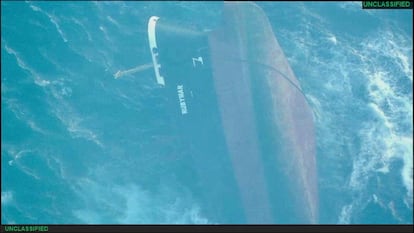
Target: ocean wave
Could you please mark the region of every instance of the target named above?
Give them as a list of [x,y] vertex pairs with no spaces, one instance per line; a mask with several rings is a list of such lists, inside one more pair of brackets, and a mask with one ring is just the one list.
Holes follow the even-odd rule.
[[113,18],[110,16],[105,17],[107,18],[107,20],[113,24],[118,28],[120,28],[120,24]]
[[105,39],[109,42],[113,43],[112,39],[109,37],[109,33],[107,31],[106,27],[102,25],[101,26],[100,24],[99,29],[103,34]]
[[14,196],[12,191],[2,191],[1,194],[1,205],[3,206],[8,205],[12,203],[14,199]]
[[352,203],[351,205],[347,205],[342,207],[341,212],[339,216],[338,224],[349,224],[351,223],[351,219],[353,207]]
[[3,97],[3,101],[4,101],[6,107],[4,108],[9,110],[15,115],[16,119],[20,120],[20,121],[29,126],[30,129],[36,132],[44,135],[49,134],[49,132],[38,125],[39,124],[34,121],[35,116],[30,110],[23,105],[16,99],[13,98]]
[[[401,180],[392,179],[397,183],[401,183],[400,188],[407,190],[384,202],[404,202],[408,210],[412,210],[413,188],[413,164],[412,83],[412,38],[397,27],[385,27],[369,33],[362,39],[350,34],[336,34],[328,29],[327,22],[307,9],[302,12],[306,15],[295,30],[280,30],[281,43],[285,43],[288,50],[287,55],[304,88],[311,105],[315,109],[318,138],[319,158],[332,165],[321,167],[321,174],[330,174],[330,178],[320,177],[323,190],[336,190],[345,194],[343,206],[337,210],[337,222],[342,223],[359,222],[354,216],[359,215],[364,211],[366,199],[373,191],[377,191],[377,200],[384,198],[383,190],[372,190],[370,184],[381,176],[394,177],[391,173],[399,175]],[[383,204],[397,221],[405,222],[410,220],[399,217],[404,210],[391,208],[392,205]],[[343,177],[338,179],[328,169],[336,168],[339,161],[343,164]],[[353,3],[339,6],[353,11],[356,5]],[[394,161],[401,161],[403,165],[399,169],[391,166]],[[345,170],[350,161],[351,172]],[[335,186],[331,182],[341,182]],[[334,173],[341,173],[337,168]],[[353,123],[347,122],[353,119]],[[299,38],[294,40],[288,38]],[[347,161],[342,160],[347,157]]]
[[33,153],[33,151],[29,149],[23,149],[19,151],[16,153],[14,149],[10,150],[10,147],[8,151],[8,153],[14,158],[8,162],[9,166],[13,166],[17,167],[20,171],[33,178],[37,180],[40,180],[41,178],[37,171],[30,166],[31,165],[26,165],[22,162],[21,161],[22,157],[30,156],[34,156]]
[[349,2],[344,2],[338,3],[339,7],[343,9],[352,11],[356,11],[360,12],[362,7],[362,6],[360,1],[351,1]]
[[6,41],[4,41],[4,47],[7,53],[14,56],[17,62],[17,65],[22,69],[28,71],[30,75],[34,78],[34,83],[39,86],[44,87],[50,84],[50,81],[48,80],[42,79],[38,73],[32,68],[28,65],[26,63],[21,57],[18,52],[17,52],[12,48],[8,46]]
[[[52,94],[53,100],[48,97],[49,104],[52,108],[58,108],[53,111],[60,113],[56,116],[67,126],[68,131],[75,137],[83,137],[92,141],[101,146],[103,145],[97,138],[97,136],[91,132],[79,126],[79,119],[77,118],[73,121],[69,120],[71,116],[64,112],[61,106],[66,106],[64,108],[68,108],[68,104],[64,103],[63,97],[70,97],[72,93],[72,89],[62,84],[62,80],[56,80],[52,81],[41,79],[39,74],[26,63],[15,50],[7,46],[6,43],[5,48],[8,53],[14,55],[17,61],[19,67],[29,72],[33,78],[36,85],[43,87],[43,91],[47,94]],[[46,130],[40,127],[34,120],[35,115],[28,110],[24,105],[19,103],[16,99],[11,99],[6,97],[5,101],[7,108],[11,110],[17,118],[26,124],[34,131],[43,134],[49,134]],[[54,61],[48,58],[49,62],[54,62]]]
[[[325,190],[336,190],[347,197],[336,201],[335,220],[341,223],[359,222],[354,216],[363,211],[366,200],[371,200],[389,211],[400,222],[405,222],[396,203],[403,198],[407,208],[412,210],[413,195],[412,80],[412,37],[395,28],[384,27],[363,38],[327,30],[328,20],[303,4],[299,4],[298,23],[295,27],[279,31],[287,46],[287,56],[308,94],[306,96],[314,111],[317,128],[320,167],[328,176],[320,177],[320,182]],[[85,201],[85,206],[73,210],[73,214],[86,223],[173,223],[208,223],[198,205],[191,201],[190,195],[178,193],[167,187],[154,191],[147,190],[136,184],[112,184],[94,180],[70,177],[58,155],[49,155],[46,159],[48,165],[61,179],[74,181],[73,187],[80,199]],[[87,23],[89,19],[69,18],[47,12],[29,2],[30,9],[45,16],[46,23],[54,26],[57,32],[56,37],[66,42],[71,41],[66,46],[81,57],[105,70],[110,77],[114,67],[123,67],[113,54],[122,48],[111,30],[115,28],[125,35],[139,29],[128,29],[120,18],[107,14],[121,9],[119,14],[134,14],[141,17],[143,12],[132,10],[123,3],[95,3],[99,12],[96,25]],[[45,49],[41,54],[60,71],[65,74],[65,78],[49,80],[38,73],[35,66],[21,54],[4,42],[4,50],[16,59],[18,66],[32,77],[35,84],[45,92],[52,116],[59,120],[72,138],[82,138],[104,148],[104,141],[100,133],[86,123],[86,118],[71,100],[78,93],[76,88],[85,84],[78,82],[72,86],[66,82],[71,78],[81,80],[86,77],[82,70],[66,68],[66,64],[62,63]],[[140,92],[135,89],[130,95],[126,90],[106,82],[104,75],[96,75],[103,90],[127,109],[141,111],[145,103],[133,96],[147,96],[152,86],[145,87],[139,83]],[[7,97],[3,99],[16,117],[27,124],[34,131],[46,133],[34,119],[32,113],[16,100]],[[397,173],[397,178],[389,178],[405,190],[390,200],[385,200],[383,187],[370,187],[371,180],[375,182],[385,176],[390,177],[392,173]],[[31,152],[16,148],[8,153],[14,156],[8,163],[16,167],[20,158]],[[65,23],[71,21],[77,31],[85,37],[78,43],[74,43]],[[339,3],[341,8],[351,11],[360,10],[360,3]],[[2,95],[11,89],[2,82]],[[401,161],[402,167],[391,166],[394,161]],[[363,99],[356,94],[358,88],[364,93]],[[36,176],[31,170],[23,169],[27,175]],[[355,138],[361,142],[359,146],[356,142]],[[119,151],[112,156],[120,156]]]
[[89,129],[80,125],[83,120],[83,118],[77,115],[71,107],[66,103],[62,102],[58,104],[60,105],[56,105],[52,111],[57,118],[64,124],[67,130],[73,138],[83,138],[94,143],[103,149],[105,145],[101,142],[96,133]]
[[[353,158],[353,167],[348,186],[356,193],[360,193],[353,203],[363,209],[362,199],[370,181],[378,173],[391,176],[390,172],[398,172],[391,169],[391,164],[397,160],[402,161],[403,165],[400,171],[401,182],[407,191],[403,200],[407,208],[412,210],[413,196],[413,140],[412,135],[413,127],[412,122],[413,112],[412,91],[407,93],[406,86],[399,84],[400,79],[405,79],[412,83],[412,66],[406,65],[412,55],[412,48],[407,37],[394,31],[381,32],[360,43],[365,46],[359,50],[359,57],[364,62],[359,66],[361,72],[366,79],[368,96],[367,108],[371,110],[371,117],[365,121],[358,134],[362,144],[359,153]],[[401,210],[395,209],[393,204],[396,200],[401,201],[397,199],[389,202],[388,209],[398,222],[406,222],[399,215]]]
[[74,209],[72,214],[83,222],[89,224],[109,223],[116,224],[204,224],[209,223],[207,219],[201,215],[199,207],[188,200],[188,195],[179,194],[176,189],[169,188],[165,185],[155,192],[148,191],[141,188],[135,184],[118,185],[110,184],[105,185],[87,178],[78,180],[77,184],[73,187],[76,191],[87,204],[85,208]]
[[[14,49],[9,47],[5,41],[5,47],[6,52],[14,56],[19,67],[29,72],[33,78],[35,84],[44,88],[45,93],[50,93],[53,99],[49,99],[49,104],[52,108],[51,110],[55,115],[66,127],[72,136],[76,138],[84,138],[93,142],[102,148],[103,145],[96,134],[90,130],[80,125],[82,120],[82,118],[76,115],[75,111],[70,106],[68,102],[63,99],[63,97],[70,97],[72,93],[72,89],[62,84],[62,81],[56,80],[52,82],[51,81],[42,79],[39,74],[26,63]],[[23,106],[17,105],[16,101],[10,100],[7,102],[10,108],[18,119],[24,120],[29,126],[29,127],[35,131],[45,134],[47,132],[39,127],[31,117],[29,114],[24,114]]]
[[[382,37],[366,43],[369,49],[363,53],[368,54],[380,54],[384,58],[381,62],[371,61],[372,64],[368,64],[364,72],[368,81],[368,88],[370,99],[368,105],[373,111],[376,117],[374,121],[380,121],[377,123],[372,123],[363,131],[374,131],[375,133],[362,133],[362,137],[365,137],[366,141],[372,143],[371,147],[374,149],[382,145],[381,150],[377,151],[380,157],[375,159],[376,161],[387,164],[395,158],[403,161],[403,167],[401,171],[402,180],[407,191],[407,199],[412,201],[413,195],[413,137],[412,139],[413,125],[412,123],[413,113],[412,90],[407,94],[405,90],[405,86],[398,85],[399,79],[408,79],[412,83],[412,65],[406,65],[412,55],[412,43],[404,34],[394,33],[389,31],[385,33],[381,32]],[[389,60],[385,66],[383,60]],[[398,67],[397,71],[394,67]]]
[[47,12],[43,10],[39,7],[34,5],[29,2],[28,3],[29,5],[32,10],[36,12],[40,12],[48,17],[50,22],[54,25],[61,38],[65,43],[68,42],[68,41],[65,34],[62,30],[59,23],[59,19],[54,15]]
[[73,17],[71,19],[73,23],[77,25],[83,30],[87,37],[89,42],[92,42],[93,40],[91,35],[88,30],[87,30],[85,26],[80,20]]

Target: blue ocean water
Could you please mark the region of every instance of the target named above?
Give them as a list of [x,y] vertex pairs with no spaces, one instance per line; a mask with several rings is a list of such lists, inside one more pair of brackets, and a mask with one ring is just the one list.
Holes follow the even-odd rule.
[[[147,19],[153,15],[178,18],[212,28],[217,21],[202,21],[219,15],[221,3],[199,2],[7,2],[1,1],[1,9],[1,160],[2,176],[1,199],[2,223],[217,223],[216,219],[203,214],[202,207],[210,204],[200,202],[195,193],[172,173],[187,165],[185,155],[175,147],[175,135],[171,134],[162,95],[158,92],[153,71],[144,71],[116,79],[112,76],[119,70],[126,70],[151,61],[147,39]],[[288,59],[314,112],[316,120],[320,223],[413,223],[413,81],[412,10],[362,10],[360,2],[300,3],[258,2],[269,18],[276,36]],[[190,180],[192,174],[180,174]]]

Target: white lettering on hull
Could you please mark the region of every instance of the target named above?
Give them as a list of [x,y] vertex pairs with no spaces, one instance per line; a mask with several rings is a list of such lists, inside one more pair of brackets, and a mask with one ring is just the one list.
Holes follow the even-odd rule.
[[186,104],[185,99],[183,85],[177,85],[177,91],[180,105],[181,111],[181,112],[183,115],[188,113]]

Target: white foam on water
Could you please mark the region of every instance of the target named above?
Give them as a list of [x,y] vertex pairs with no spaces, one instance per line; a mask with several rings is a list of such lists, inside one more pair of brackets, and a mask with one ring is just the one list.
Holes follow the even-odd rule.
[[38,7],[31,4],[30,3],[30,8],[34,11],[38,12],[42,12],[42,10]]
[[[143,189],[135,184],[127,184],[123,185],[107,184],[105,185],[88,178],[84,178],[79,180],[73,188],[88,205],[84,208],[73,210],[73,215],[84,223],[91,224],[105,223],[122,224],[205,224],[209,222],[205,217],[201,216],[198,206],[185,199],[187,195],[178,195],[178,192],[165,186],[160,188],[157,192],[151,192]],[[105,212],[101,211],[101,208],[105,209]]]
[[14,166],[27,175],[37,180],[38,180],[42,179],[40,177],[34,169],[29,166],[24,164],[20,161],[22,157],[29,156],[33,156],[33,150],[29,149],[19,149],[13,146],[9,146],[5,145],[7,148],[6,150],[8,154],[12,156],[13,159],[8,161],[9,166]]
[[332,43],[332,44],[337,45],[338,41],[337,42],[337,37],[333,34],[328,34],[326,38],[328,38],[326,39]]
[[72,90],[70,87],[66,86],[63,79],[58,79],[47,89],[47,93],[51,96],[47,99],[52,113],[66,128],[72,138],[83,138],[94,143],[103,149],[104,147],[103,143],[100,140],[97,134],[93,130],[81,125],[84,120],[77,112],[66,98],[72,96]]
[[120,28],[120,24],[114,19],[110,16],[105,17],[107,18],[107,20],[113,24],[118,28]]
[[[73,137],[80,137],[91,141],[103,148],[103,145],[100,141],[95,133],[84,127],[80,126],[82,119],[78,117],[67,101],[64,100],[63,97],[70,97],[72,94],[72,90],[70,87],[63,85],[62,81],[57,80],[52,82],[43,79],[21,59],[18,53],[6,45],[5,48],[8,53],[14,55],[19,66],[23,69],[28,71],[34,77],[34,81],[38,86],[45,87],[46,93],[50,93],[54,100],[49,100],[49,104],[52,108],[52,111],[61,122],[65,125],[67,129]],[[31,113],[22,105],[15,100],[6,98],[5,102],[9,109],[15,114],[16,118],[24,121],[32,130],[44,134],[48,133],[46,131],[37,125],[33,118]]]
[[[137,221],[140,223],[159,223],[163,224],[170,223],[176,224],[195,223],[208,223],[207,219],[200,216],[198,207],[190,204],[183,203],[183,201],[180,197],[170,198],[166,198],[165,196],[169,195],[168,189],[162,190],[164,192],[154,196],[150,193],[143,190],[134,185],[129,187],[119,187],[117,191],[122,194],[127,203],[127,207],[124,218],[120,219],[120,223],[127,224],[136,223]],[[126,195],[125,190],[131,190],[133,195]]]
[[59,22],[59,20],[56,16],[49,14],[47,14],[50,20],[50,22],[54,24],[56,28],[56,29],[60,35],[62,39],[65,43],[68,42],[68,41],[63,31],[62,31],[58,22]]
[[403,221],[403,220],[396,209],[395,205],[393,201],[390,201],[387,206],[394,218],[401,222]]
[[[368,184],[368,180],[378,172],[385,174],[390,173],[390,164],[396,160],[403,161],[403,166],[400,172],[401,176],[401,181],[406,190],[406,196],[402,198],[408,208],[412,209],[413,197],[413,126],[412,122],[413,114],[412,89],[410,94],[407,95],[402,89],[407,87],[397,85],[396,79],[406,79],[410,81],[412,86],[412,65],[409,65],[410,57],[412,57],[412,46],[410,46],[409,40],[401,34],[388,31],[377,35],[378,39],[369,39],[363,43],[367,45],[365,50],[360,51],[365,59],[364,69],[362,71],[368,82],[367,89],[369,96],[369,102],[366,106],[372,110],[373,118],[365,123],[364,127],[359,131],[359,136],[362,140],[362,147],[358,155],[354,159],[353,171],[351,175],[349,184],[351,189],[363,191]],[[395,209],[389,207],[390,210],[397,220],[402,221]],[[390,64],[384,63],[385,58]],[[380,55],[382,59],[377,59]],[[399,75],[395,73],[404,74]]]
[[345,9],[352,11],[361,11],[362,6],[360,1],[350,1],[348,2],[343,2],[339,3],[339,7]]
[[71,19],[76,25],[80,26],[87,36],[89,42],[92,42],[92,38],[90,33],[89,32],[86,28],[84,24],[80,21],[77,19],[73,17]]
[[98,137],[96,133],[89,129],[81,125],[83,120],[73,109],[70,105],[65,102],[60,102],[59,106],[56,105],[52,111],[57,118],[64,124],[67,130],[73,138],[83,138],[94,143],[103,149],[105,147]]
[[[65,125],[67,129],[74,138],[80,137],[91,141],[103,148],[103,144],[99,140],[97,135],[91,130],[81,126],[82,118],[78,116],[68,102],[63,99],[63,97],[70,97],[72,94],[72,90],[70,87],[62,86],[61,82],[56,81],[52,82],[51,81],[42,79],[39,74],[26,63],[14,49],[9,47],[6,42],[4,45],[6,52],[14,56],[19,67],[29,72],[34,79],[35,84],[45,88],[46,93],[50,93],[54,98],[48,103],[52,106],[52,111],[61,122]],[[9,103],[9,108],[13,111],[17,118],[23,120],[35,131],[42,133],[46,133],[46,131],[42,129],[25,113],[21,106],[16,105],[15,101],[11,100],[5,103]]]
[[[326,19],[321,15],[318,13],[313,11],[303,3],[299,4],[298,5],[299,9],[301,17],[302,18],[307,21],[311,21],[310,24],[314,24],[314,26],[320,25],[320,24],[324,23]],[[323,3],[317,3],[320,4],[325,4]]]
[[323,122],[324,120],[322,116],[323,116],[322,107],[320,101],[314,96],[310,94],[306,94],[306,98],[308,101],[311,107],[312,112],[313,116],[315,122]]
[[[369,180],[378,173],[386,174],[390,173],[390,164],[397,159],[403,162],[403,166],[401,170],[401,180],[407,192],[405,197],[402,197],[408,208],[412,209],[413,189],[413,139],[412,135],[413,129],[412,121],[413,113],[412,91],[407,95],[405,90],[406,86],[397,85],[399,79],[407,79],[412,86],[412,46],[408,36],[398,31],[381,31],[371,37],[366,38],[360,45],[353,48],[349,45],[343,48],[351,53],[349,57],[355,59],[352,63],[347,60],[343,60],[333,66],[339,69],[341,76],[350,78],[344,80],[345,87],[349,87],[348,93],[352,92],[352,83],[347,83],[351,78],[355,79],[357,74],[367,81],[368,101],[367,108],[372,110],[373,117],[365,121],[357,136],[363,143],[357,156],[353,157],[353,169],[348,183],[351,190],[361,194],[367,191]],[[327,88],[333,90],[339,90],[340,82],[327,83]],[[351,206],[363,206],[363,200],[356,198]],[[349,204],[343,208],[343,213],[349,213]],[[397,214],[393,213],[397,220],[404,221]]]
[[106,40],[107,41],[112,43],[113,45],[113,42],[110,37],[106,27],[102,25],[100,25],[99,28],[99,30],[103,33],[104,37]]
[[[347,154],[348,160],[352,160],[352,172],[349,177],[344,177],[344,181],[338,190],[349,190],[354,199],[348,203],[344,203],[338,214],[338,222],[346,223],[359,220],[352,220],[352,214],[359,214],[364,208],[366,194],[371,192],[369,185],[370,181],[379,174],[391,176],[390,172],[400,174],[401,187],[407,191],[405,196],[403,192],[393,198],[404,201],[408,209],[412,209],[413,191],[413,162],[412,87],[412,37],[395,27],[385,27],[373,32],[362,39],[346,34],[339,36],[328,30],[323,18],[315,16],[310,9],[302,11],[306,16],[299,22],[297,31],[281,31],[284,38],[292,44],[291,56],[289,60],[293,66],[302,67],[313,67],[306,70],[307,76],[300,81],[307,82],[311,80],[322,85],[306,95],[317,117],[316,124],[322,137],[317,140],[319,145],[339,148],[341,142],[350,143],[357,137],[361,144],[361,148],[352,147],[355,153]],[[360,120],[346,111],[349,106],[355,106],[355,114],[358,114],[358,108],[370,109],[372,117],[368,119],[362,119],[362,126],[359,130],[352,133],[352,138],[340,133],[340,123],[341,119],[351,119]],[[339,7],[352,11],[361,10],[359,3],[340,3]],[[333,151],[323,159],[330,159],[333,163],[343,156],[342,151]],[[320,178],[325,188],[336,187],[329,182],[335,181],[334,174],[330,179]],[[400,171],[392,168],[391,163],[397,160],[402,161],[403,166]],[[361,93],[362,87],[366,88],[368,103],[354,93]],[[328,58],[314,56],[319,52],[331,57]],[[378,200],[382,199],[381,193],[377,193]],[[401,218],[396,217],[398,221],[405,221]],[[292,41],[288,38],[299,38]],[[320,39],[326,38],[328,42]],[[331,100],[338,97],[337,101]],[[346,101],[352,101],[351,105]]]
[[347,205],[343,207],[339,216],[338,224],[349,224],[351,223],[351,219],[353,208],[352,203],[351,205]]
[[48,132],[37,124],[34,120],[34,117],[32,112],[31,112],[23,105],[16,99],[6,98],[8,97],[3,97],[3,100],[8,109],[12,111],[16,118],[29,126],[32,130],[41,134],[48,134]]
[[1,194],[1,205],[3,206],[8,205],[12,203],[14,199],[14,196],[12,191],[2,191]]
[[61,38],[65,43],[68,42],[68,41],[65,34],[61,29],[60,25],[59,24],[59,20],[56,16],[45,11],[39,7],[34,5],[29,2],[27,2],[32,10],[36,12],[40,12],[48,17],[50,22],[54,25]]
[[58,159],[57,156],[52,154],[48,153],[46,157],[46,161],[47,165],[56,175],[58,177],[63,180],[65,180],[69,178],[69,177],[67,174],[67,172],[61,160]]
[[34,79],[35,84],[42,87],[48,86],[50,83],[50,81],[43,79],[40,76],[35,70],[28,65],[27,64],[21,57],[18,52],[17,52],[12,48],[7,45],[7,42],[4,42],[4,47],[7,53],[14,56],[17,62],[17,64],[20,68],[29,72],[29,73]]

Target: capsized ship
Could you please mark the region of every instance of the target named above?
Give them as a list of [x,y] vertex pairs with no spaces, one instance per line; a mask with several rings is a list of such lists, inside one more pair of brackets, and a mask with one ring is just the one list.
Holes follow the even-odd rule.
[[148,24],[148,37],[156,81],[169,97],[172,115],[176,118],[176,128],[182,137],[182,141],[191,149],[191,158],[197,171],[204,200],[208,203],[202,211],[208,218],[221,223],[318,223],[318,196],[314,120],[313,115],[299,84],[278,43],[268,19],[262,9],[252,2],[226,2],[223,9],[221,23],[217,28],[208,31],[156,16],[150,18]]

